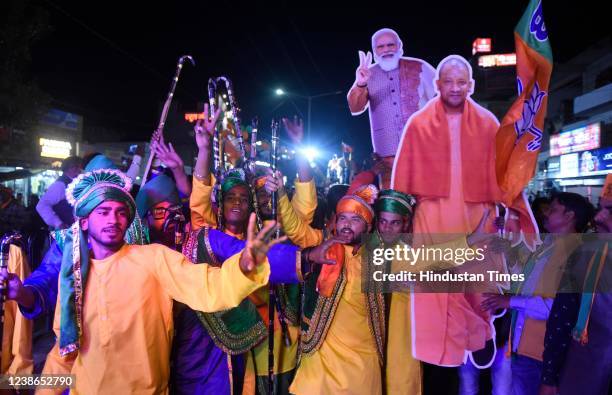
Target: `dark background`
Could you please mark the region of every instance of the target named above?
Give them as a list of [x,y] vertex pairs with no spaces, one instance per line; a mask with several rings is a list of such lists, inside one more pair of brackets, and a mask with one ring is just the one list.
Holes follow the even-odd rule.
[[[478,37],[492,37],[494,53],[514,52],[513,29],[529,1],[454,1],[341,3],[337,2],[248,2],[176,1],[163,5],[152,2],[84,2],[40,0],[32,3],[46,10],[51,30],[32,47],[31,74],[57,105],[85,116],[85,120],[117,131],[122,140],[147,140],[155,127],[179,56],[191,53],[198,65],[184,67],[176,96],[181,111],[197,111],[197,103],[206,99],[206,82],[210,76],[226,75],[233,80],[237,100],[242,110],[243,124],[248,124],[252,116],[258,115],[263,126],[268,126],[270,118],[296,114],[298,108],[306,118],[307,102],[297,97],[276,97],[273,91],[278,87],[304,96],[340,90],[349,91],[358,62],[357,50],[370,50],[371,33],[384,26],[397,30],[404,42],[404,55],[423,59],[434,65],[448,54],[456,53],[467,58],[471,57],[471,42]],[[544,13],[556,63],[567,60],[608,32],[610,24],[602,3],[588,2],[544,1]],[[340,140],[348,141],[361,155],[371,151],[367,114],[351,117],[344,94],[312,100],[312,142],[338,152]]]

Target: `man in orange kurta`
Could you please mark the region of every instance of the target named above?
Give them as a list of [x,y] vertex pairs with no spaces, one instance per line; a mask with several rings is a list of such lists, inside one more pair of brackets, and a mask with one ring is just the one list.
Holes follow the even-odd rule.
[[[501,198],[495,175],[495,136],[499,123],[495,116],[468,97],[474,91],[470,67],[466,60],[454,55],[443,60],[437,68],[436,81],[438,95],[409,119],[406,125],[394,164],[391,188],[418,197],[414,220],[415,245],[423,244],[427,245],[440,243],[469,232],[476,227],[486,209],[490,209],[489,230],[493,232],[494,203]],[[436,294],[418,293],[414,295],[413,323],[414,327],[413,352],[415,358],[438,366],[458,366],[465,362],[469,352],[482,349],[493,334],[489,315],[478,307],[481,295],[472,293]]]

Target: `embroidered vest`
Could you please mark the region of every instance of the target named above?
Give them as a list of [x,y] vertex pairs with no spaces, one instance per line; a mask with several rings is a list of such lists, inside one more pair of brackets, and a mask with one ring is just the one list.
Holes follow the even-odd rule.
[[418,90],[420,83],[420,76],[422,69],[422,64],[417,61],[401,59],[398,68],[387,72],[378,65],[371,67],[371,76],[368,82],[369,112],[372,140],[374,151],[383,157],[395,156],[405,124],[409,117],[419,109],[420,96]]

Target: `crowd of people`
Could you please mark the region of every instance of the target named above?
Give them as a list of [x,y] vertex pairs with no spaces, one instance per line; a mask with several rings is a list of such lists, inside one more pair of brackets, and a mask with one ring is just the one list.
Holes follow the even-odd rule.
[[[43,259],[29,263],[21,248],[11,244],[7,271],[0,273],[6,294],[1,373],[5,375],[33,374],[31,320],[47,315],[54,317],[53,329],[57,340],[47,355],[42,374],[74,374],[73,393],[264,394],[272,387],[277,394],[478,394],[482,383],[481,372],[489,370],[493,394],[609,394],[611,380],[612,310],[609,235],[612,228],[612,175],[608,175],[597,210],[585,197],[565,191],[533,202],[533,214],[524,195],[517,196],[511,206],[504,206],[495,173],[495,135],[500,125],[495,116],[470,98],[475,88],[470,64],[459,55],[448,56],[435,68],[421,59],[403,57],[402,41],[394,30],[381,29],[372,36],[373,55],[361,52],[355,82],[348,94],[348,106],[355,116],[369,108],[375,166],[354,176],[350,184],[332,184],[320,200],[307,157],[296,155],[297,178],[291,187],[285,185],[283,173],[251,164],[214,170],[212,137],[221,113],[205,110],[194,131],[198,155],[191,177],[185,173],[183,160],[163,138],[152,142],[152,152],[161,163],[142,185],[136,185],[140,156],[125,173],[101,153],[64,160],[62,177],[51,186],[35,208],[52,231],[52,241]],[[521,281],[492,281],[457,292],[426,292],[410,282],[397,288],[371,283],[373,266],[368,254],[374,248],[429,246],[445,250],[473,251],[487,245],[496,247],[486,256],[486,269],[520,276]],[[423,256],[410,267],[386,258],[388,270],[447,272],[478,270],[474,264]],[[282,119],[285,132],[296,149],[303,143],[303,126],[300,120]],[[26,217],[16,213],[11,198],[3,198],[1,218]],[[66,387],[38,388],[37,393],[62,393]]]

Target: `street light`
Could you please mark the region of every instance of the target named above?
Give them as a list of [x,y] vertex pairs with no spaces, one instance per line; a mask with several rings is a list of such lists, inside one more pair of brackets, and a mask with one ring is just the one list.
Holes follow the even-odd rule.
[[307,124],[307,139],[309,142],[310,138],[311,122],[311,118],[312,100],[318,98],[328,96],[338,95],[344,93],[341,90],[330,92],[323,93],[315,95],[306,96],[294,93],[295,92],[286,92],[280,88],[276,88],[275,92],[277,96],[281,96],[286,94],[292,96],[294,96],[308,101]]

